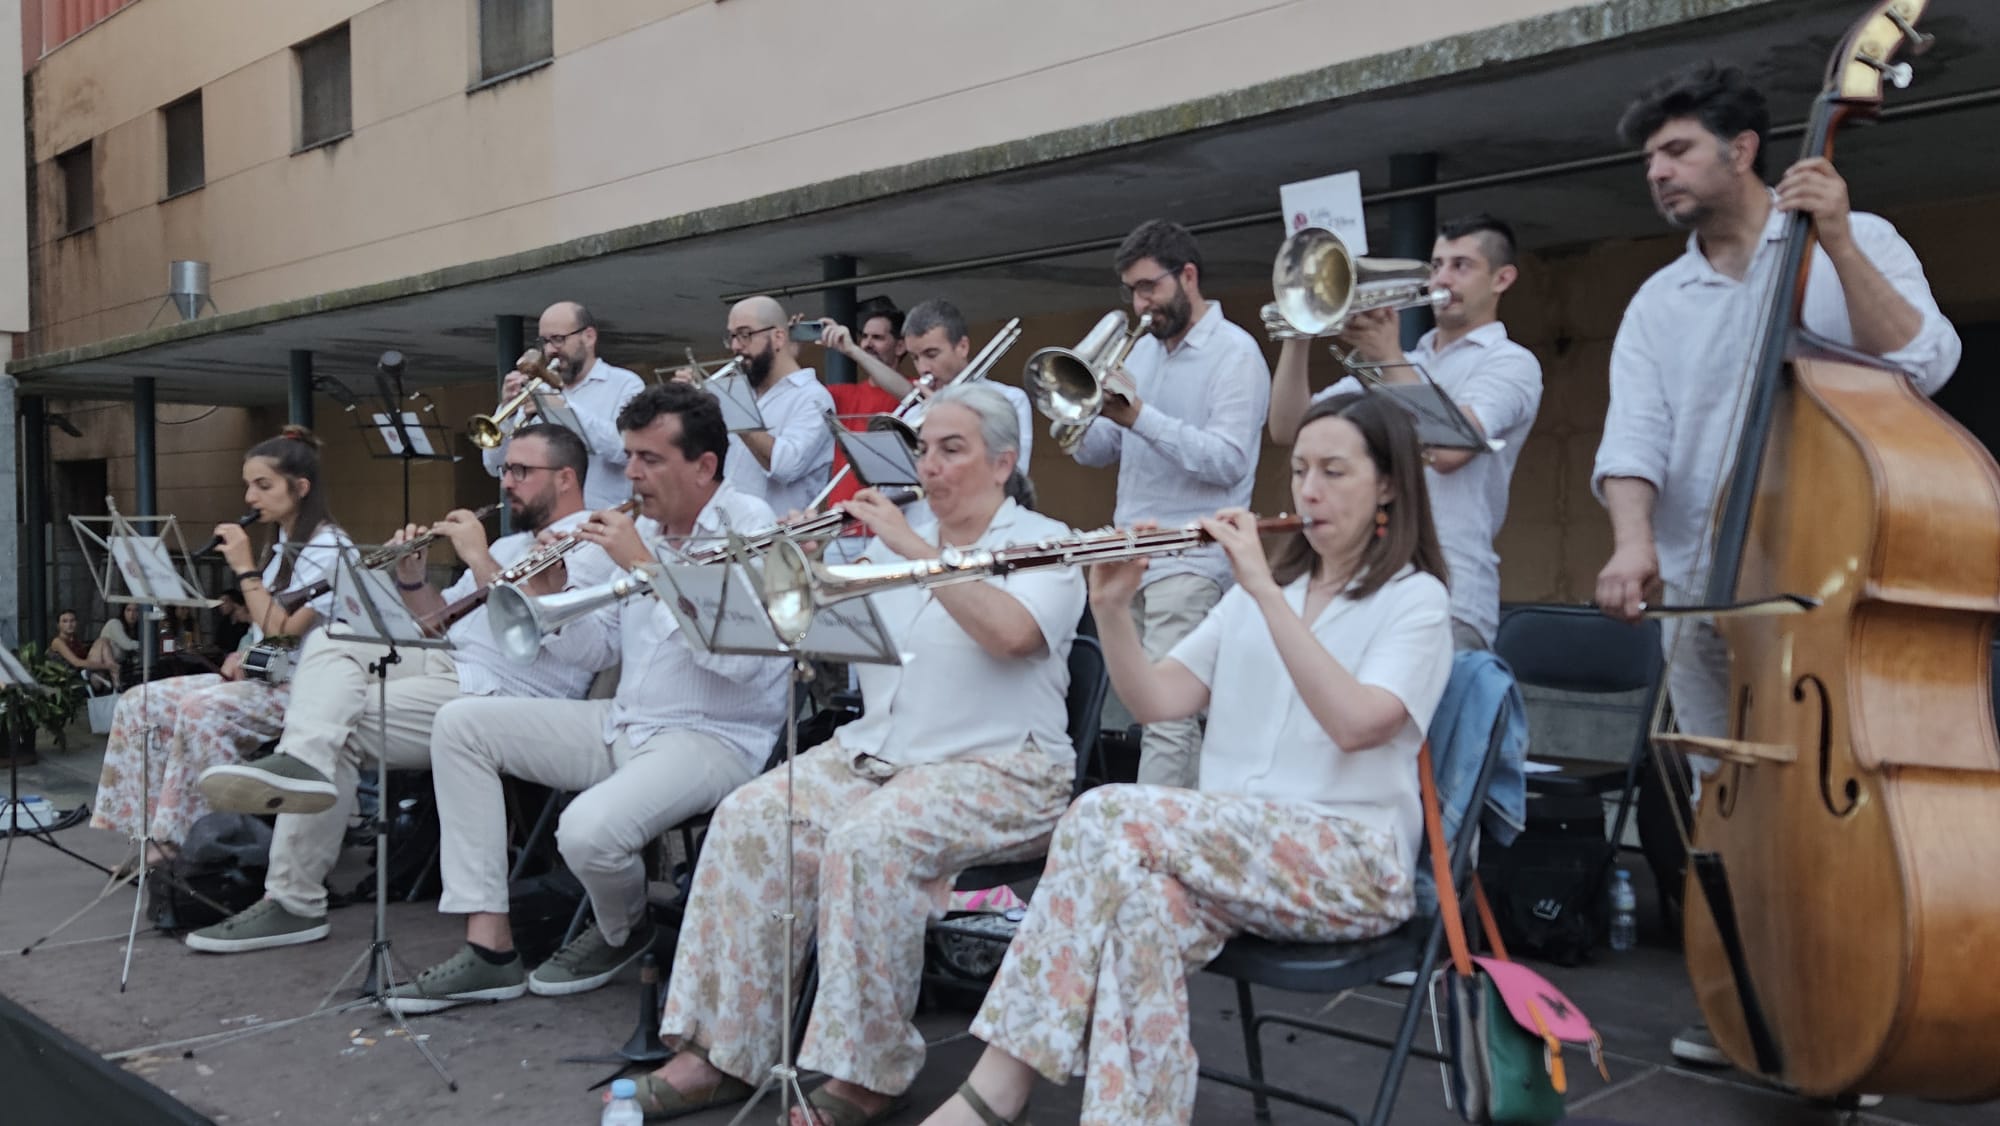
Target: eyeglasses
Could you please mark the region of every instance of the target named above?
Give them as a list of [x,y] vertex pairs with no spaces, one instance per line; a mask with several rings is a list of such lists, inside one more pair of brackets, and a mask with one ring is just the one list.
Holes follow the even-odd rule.
[[1168,270],[1149,279],[1143,279],[1135,284],[1121,284],[1121,291],[1124,301],[1129,302],[1136,296],[1144,297],[1149,301],[1153,299],[1157,286],[1164,280],[1175,275],[1178,271]]
[[508,462],[500,466],[502,474],[507,478],[516,481],[525,481],[532,472],[539,471],[553,471],[556,467],[523,464]]
[[559,348],[570,338],[575,337],[588,330],[588,327],[568,332],[538,336],[538,341],[542,346],[547,347]]
[[770,326],[754,329],[738,329],[726,332],[723,337],[723,343],[726,348],[732,345],[746,345],[758,335],[767,332],[784,330],[786,326]]

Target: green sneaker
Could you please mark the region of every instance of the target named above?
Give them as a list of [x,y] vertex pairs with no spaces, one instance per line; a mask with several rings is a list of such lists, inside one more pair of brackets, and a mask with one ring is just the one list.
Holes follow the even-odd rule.
[[273,899],[266,898],[220,923],[188,933],[185,937],[185,944],[196,951],[224,954],[238,953],[318,941],[328,936],[330,930],[325,916],[303,917],[292,914]]
[[422,972],[414,982],[398,986],[386,996],[385,1002],[393,1011],[406,1015],[429,1013],[476,1001],[501,1001],[519,998],[527,992],[528,986],[521,960],[517,957],[503,965],[495,965],[480,957],[467,945],[449,959]]
[[205,769],[199,779],[199,788],[213,809],[254,814],[294,813],[307,814],[325,811],[336,803],[338,792],[333,782],[316,769],[291,755],[278,753],[249,762],[223,764]]
[[528,988],[537,995],[556,996],[580,993],[600,988],[627,967],[637,962],[653,945],[655,933],[650,919],[634,929],[621,946],[611,946],[594,922],[529,976]]

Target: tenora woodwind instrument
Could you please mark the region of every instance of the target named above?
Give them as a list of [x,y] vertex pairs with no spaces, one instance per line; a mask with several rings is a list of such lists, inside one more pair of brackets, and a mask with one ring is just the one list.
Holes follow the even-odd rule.
[[[483,605],[496,593],[503,589],[514,590],[562,561],[567,555],[586,542],[572,529],[536,547],[515,563],[499,572],[491,583],[425,617],[421,622],[429,633],[441,634],[461,618]],[[622,502],[609,511],[631,514],[637,511],[639,502],[637,497]]]
[[[367,554],[361,561],[363,568],[376,569],[392,565],[404,557],[426,548],[443,534],[435,531],[429,531],[401,543],[383,546]],[[287,614],[295,612],[302,606],[332,589],[332,580],[323,578],[307,585],[277,595],[276,600]],[[498,503],[486,505],[474,512],[474,520],[483,520],[498,508]]]
[[[1211,537],[1198,524],[1184,527],[1144,530],[1109,529],[1025,545],[968,549],[946,547],[938,558],[890,564],[828,565],[812,561],[794,542],[780,541],[768,552],[763,569],[763,602],[780,638],[793,645],[804,638],[818,609],[839,602],[905,586],[927,588],[986,579],[1019,571],[1084,565],[1183,552],[1207,543]],[[1265,535],[1299,530],[1307,525],[1305,517],[1286,515],[1258,521],[1257,533]]]

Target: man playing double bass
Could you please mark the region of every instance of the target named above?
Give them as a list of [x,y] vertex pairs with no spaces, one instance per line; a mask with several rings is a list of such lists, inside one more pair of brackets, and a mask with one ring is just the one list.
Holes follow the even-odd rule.
[[[1937,306],[1915,253],[1886,219],[1850,210],[1846,183],[1826,159],[1806,159],[1787,169],[1774,191],[1762,179],[1769,120],[1765,100],[1738,69],[1704,62],[1670,74],[1640,96],[1624,113],[1618,129],[1627,144],[1642,145],[1653,202],[1670,224],[1691,231],[1685,253],[1642,285],[1625,312],[1611,356],[1609,408],[1593,473],[1593,489],[1611,514],[1615,549],[1596,582],[1596,603],[1609,617],[1636,622],[1648,598],[1674,603],[1698,602],[1704,589],[1713,515],[1738,439],[1767,294],[1778,270],[1789,212],[1809,213],[1817,234],[1802,311],[1806,330],[1879,358],[1905,371],[1923,393],[1934,396],[1958,365],[1961,342]],[[1670,701],[1683,734],[1727,736],[1729,668],[1727,648],[1710,619],[1667,619]],[[1673,1039],[1673,1055],[1687,1064],[1728,1065],[1706,1028],[1691,1028]],[[1717,768],[1714,760],[1690,758],[1697,780]]]

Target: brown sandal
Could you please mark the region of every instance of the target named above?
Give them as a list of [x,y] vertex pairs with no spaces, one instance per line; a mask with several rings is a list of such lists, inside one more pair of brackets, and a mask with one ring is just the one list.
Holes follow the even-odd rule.
[[957,1093],[986,1126],[1022,1126],[1027,1120],[1027,1103],[1023,1105],[1021,1112],[1013,1119],[1005,1119],[1000,1117],[975,1090],[968,1079],[958,1087]]
[[868,1112],[859,1105],[830,1091],[823,1085],[807,1094],[805,1110],[819,1126],[869,1126],[901,1111],[908,1104],[904,1098],[893,1097],[877,1111]]
[[732,1076],[725,1075],[710,1087],[689,1092],[683,1092],[649,1072],[635,1079],[636,1099],[647,1121],[664,1121],[747,1100],[753,1091],[750,1085]]

